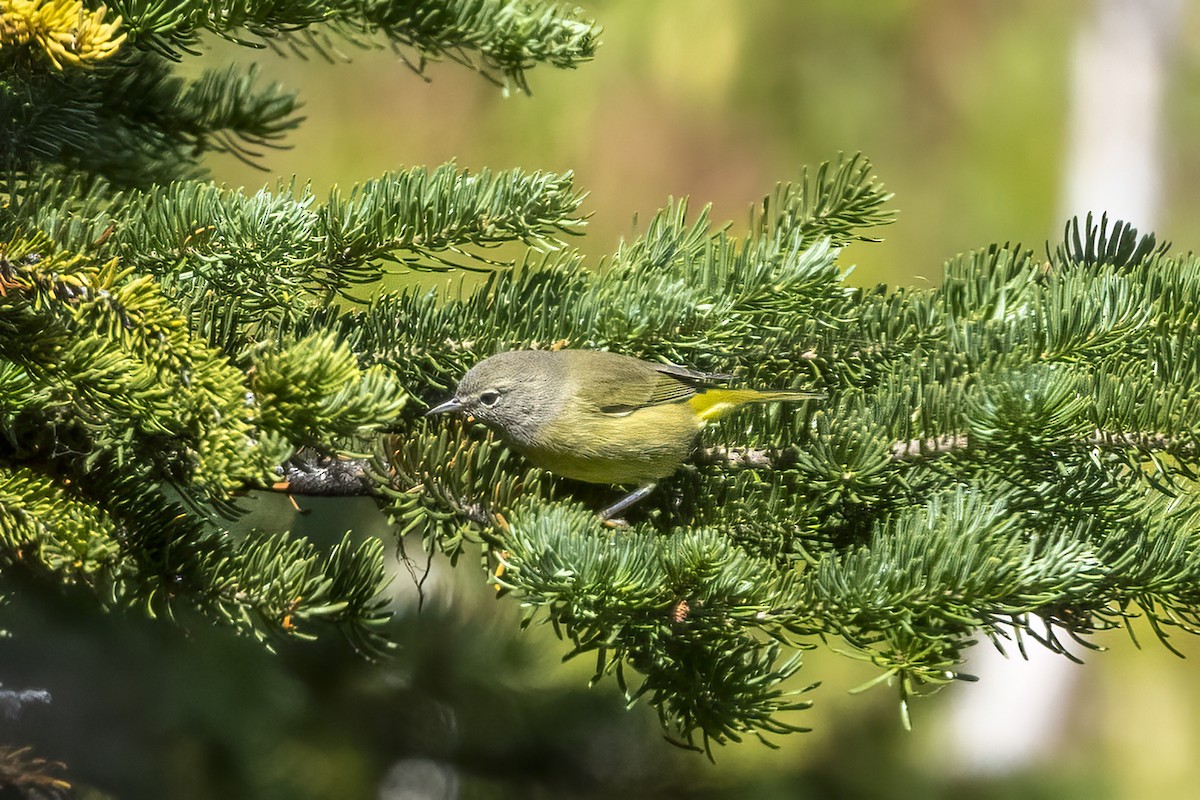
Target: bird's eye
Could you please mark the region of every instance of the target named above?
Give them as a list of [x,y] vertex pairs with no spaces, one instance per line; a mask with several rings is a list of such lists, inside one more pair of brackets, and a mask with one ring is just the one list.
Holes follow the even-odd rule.
[[500,393],[493,390],[483,392],[480,396],[480,402],[486,406],[493,406],[500,400]]

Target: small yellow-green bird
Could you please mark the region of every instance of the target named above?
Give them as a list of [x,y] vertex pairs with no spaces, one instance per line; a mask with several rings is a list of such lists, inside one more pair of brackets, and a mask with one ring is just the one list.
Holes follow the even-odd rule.
[[722,388],[712,385],[730,376],[713,375],[609,352],[578,350],[540,351],[526,350],[499,353],[476,364],[461,379],[453,397],[428,411],[426,416],[455,411],[474,417],[496,431],[511,446],[535,464],[561,476],[585,482],[630,485],[639,487],[602,512],[601,517],[610,518],[651,493],[658,479],[673,473],[694,450],[703,425],[749,403],[819,399],[822,395],[804,392]]

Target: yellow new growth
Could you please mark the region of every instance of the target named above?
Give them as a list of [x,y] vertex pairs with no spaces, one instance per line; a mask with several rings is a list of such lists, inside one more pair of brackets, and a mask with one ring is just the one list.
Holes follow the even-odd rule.
[[36,42],[45,52],[55,66],[62,70],[64,62],[73,66],[85,66],[113,55],[126,38],[126,34],[116,35],[121,17],[105,24],[104,19],[107,9],[103,5],[94,11],[86,11],[81,0],[0,0],[0,47]]

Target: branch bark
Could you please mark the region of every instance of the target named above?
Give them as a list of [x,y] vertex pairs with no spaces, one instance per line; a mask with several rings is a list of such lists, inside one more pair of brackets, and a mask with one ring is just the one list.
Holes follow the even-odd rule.
[[[280,480],[270,489],[296,495],[319,496],[366,496],[376,493],[375,485],[369,477],[367,460],[339,458],[311,451],[301,451],[280,469]],[[696,465],[763,470],[786,469],[796,464],[795,452],[715,446],[697,450],[692,459]],[[1090,437],[1073,443],[1101,447],[1135,447],[1151,451],[1175,450],[1184,455],[1194,456],[1200,448],[1194,443],[1183,444],[1163,434],[1134,432],[1114,433],[1097,430]],[[891,449],[891,458],[899,463],[925,458],[937,458],[965,450],[970,444],[967,434],[948,434],[942,436],[896,442]]]

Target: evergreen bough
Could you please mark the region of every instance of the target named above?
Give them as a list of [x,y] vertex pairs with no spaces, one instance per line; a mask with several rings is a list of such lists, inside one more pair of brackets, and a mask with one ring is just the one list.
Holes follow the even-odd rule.
[[[951,259],[938,289],[856,289],[844,283],[838,252],[892,220],[888,196],[862,157],[840,158],[771,191],[741,234],[674,200],[595,269],[564,242],[584,225],[571,174],[466,172],[452,164],[400,171],[323,198],[293,182],[247,194],[208,183],[199,159],[214,149],[253,155],[297,124],[294,95],[232,68],[187,83],[170,72],[209,33],[248,44],[330,52],[336,40],[392,43],[417,70],[430,58],[451,57],[521,90],[532,65],[574,66],[592,56],[597,28],[561,5],[474,0],[398,3],[109,3],[2,0],[0,39],[0,593],[31,580],[87,587],[106,606],[143,606],[151,615],[199,612],[265,638],[312,635],[330,621],[368,654],[387,650],[384,542],[347,537],[327,553],[302,538],[234,533],[232,497],[246,489],[296,486],[297,464],[356,465],[352,491],[371,492],[399,532],[451,557],[484,554],[489,578],[527,610],[526,623],[547,622],[634,700],[651,702],[670,737],[694,747],[797,729],[789,712],[809,704],[796,689],[801,650],[828,642],[875,665],[907,697],[960,678],[964,650],[981,637],[1018,650],[1033,642],[1074,659],[1067,645],[1143,617],[1161,641],[1200,629],[1200,339],[1200,262],[1106,218],[1069,222],[1062,243],[1042,252],[1006,242]],[[601,348],[733,375],[748,385],[822,390],[828,399],[799,408],[755,407],[709,428],[698,457],[631,515],[629,529],[606,528],[594,513],[615,493],[563,481],[527,465],[478,428],[420,417],[473,362],[516,347]],[[355,294],[392,268],[488,271],[476,289]],[[491,247],[522,242],[518,263],[496,262]]]

